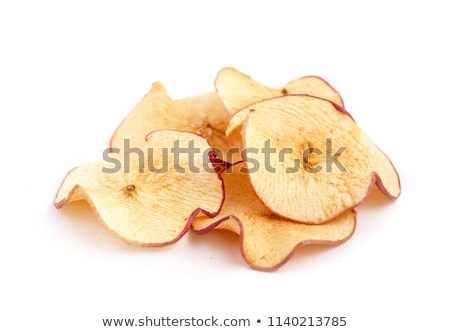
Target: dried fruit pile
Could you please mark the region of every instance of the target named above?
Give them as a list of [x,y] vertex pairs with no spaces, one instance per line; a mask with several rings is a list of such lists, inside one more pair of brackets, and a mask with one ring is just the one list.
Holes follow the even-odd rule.
[[389,159],[360,128],[346,110],[339,94],[324,80],[315,76],[302,77],[280,88],[271,88],[232,68],[224,68],[218,73],[215,83],[216,92],[180,100],[172,100],[160,82],[155,82],[149,92],[116,129],[111,140],[109,154],[104,155],[103,160],[75,168],[68,173],[56,195],[54,205],[59,208],[72,201],[84,199],[90,204],[98,217],[109,229],[128,242],[144,246],[164,246],[176,242],[191,228],[202,235],[213,229],[225,229],[240,235],[241,252],[248,265],[257,270],[275,270],[285,263],[299,246],[310,244],[339,244],[350,238],[354,232],[356,224],[355,207],[368,196],[374,185],[390,199],[396,199],[400,194],[400,183],[398,175]]

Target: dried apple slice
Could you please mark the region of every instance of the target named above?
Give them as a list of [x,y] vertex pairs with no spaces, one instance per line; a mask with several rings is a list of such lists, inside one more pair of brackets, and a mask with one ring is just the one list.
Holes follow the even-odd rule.
[[114,153],[104,156],[104,160],[78,167],[69,172],[56,195],[54,202],[57,209],[74,200],[85,200],[90,204],[98,218],[112,231],[128,242],[146,246],[164,246],[175,242],[187,232],[193,219],[201,212],[206,215],[213,216],[217,214],[223,202],[223,182],[213,169],[209,159],[211,148],[205,139],[196,134],[171,130],[162,130],[151,133],[145,150],[134,148],[126,153]]
[[243,144],[247,161],[250,165],[248,171],[251,182],[258,196],[270,210],[277,214],[292,220],[315,224],[327,221],[359,204],[366,198],[374,183],[390,199],[396,199],[400,193],[400,182],[397,172],[388,158],[361,129],[349,115],[336,105],[329,101],[315,97],[300,95],[286,95],[259,102],[249,106],[236,114],[237,120],[231,120],[228,132],[243,124]]
[[[111,139],[110,144],[111,148],[123,148],[125,144],[132,147],[137,147],[146,146],[145,138],[148,133],[155,130],[165,129],[182,130],[197,133],[207,138],[211,145],[219,151],[220,155],[226,156],[227,151],[224,151],[230,146],[239,146],[240,142],[240,137],[227,137],[224,133],[231,115],[215,91],[198,96],[176,100],[171,99],[161,82],[156,82],[152,85],[151,89],[126,117],[115,131]],[[239,152],[232,157],[236,158],[228,160],[229,162],[238,161]]]
[[221,229],[228,230],[240,235],[241,251],[244,258],[248,265],[255,269],[271,271],[275,270],[288,261],[298,247],[311,244],[335,245],[343,242],[351,237],[355,229],[356,221],[356,212],[350,210],[329,222],[318,225],[309,225],[290,221],[284,218],[275,215],[266,207],[260,201],[253,190],[247,174],[244,173],[247,167],[244,163],[239,163],[222,173],[225,187],[226,198],[221,212],[214,219],[198,216],[194,220],[192,226],[197,233],[203,234],[213,229]]
[[249,105],[262,100],[282,95],[291,94],[304,94],[316,96],[329,100],[343,107],[344,103],[339,93],[327,82],[323,79],[317,76],[305,76],[290,82],[286,85],[280,88],[273,88],[257,82],[247,75],[231,67],[227,67],[220,70],[216,77],[215,83],[216,91],[228,109],[233,113]]
[[320,97],[329,100],[342,107],[345,107],[344,102],[340,94],[324,79],[318,76],[311,75],[309,76],[305,76],[290,82],[281,89],[282,94],[305,94]]

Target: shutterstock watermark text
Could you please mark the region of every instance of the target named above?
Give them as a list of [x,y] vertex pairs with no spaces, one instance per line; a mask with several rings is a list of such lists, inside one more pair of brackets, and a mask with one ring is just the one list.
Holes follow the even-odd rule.
[[165,173],[170,170],[180,173],[192,172],[197,173],[204,171],[214,173],[217,165],[222,161],[237,160],[246,160],[246,166],[241,170],[246,173],[258,172],[262,169],[270,174],[282,171],[289,173],[295,173],[301,170],[308,173],[331,172],[335,170],[341,172],[346,172],[345,165],[340,162],[339,157],[346,152],[346,147],[333,148],[332,138],[326,138],[321,148],[309,144],[304,147],[285,147],[278,149],[272,145],[271,140],[266,140],[261,147],[247,147],[241,150],[237,146],[225,151],[214,148],[203,150],[195,145],[195,141],[191,140],[182,145],[179,140],[175,140],[172,146],[156,149],[149,147],[145,149],[131,146],[129,140],[125,138],[123,148],[114,147],[103,152],[103,159],[110,165],[103,167],[102,171],[106,173],[115,173],[120,172],[129,173],[136,170],[141,173],[149,171],[156,173]]

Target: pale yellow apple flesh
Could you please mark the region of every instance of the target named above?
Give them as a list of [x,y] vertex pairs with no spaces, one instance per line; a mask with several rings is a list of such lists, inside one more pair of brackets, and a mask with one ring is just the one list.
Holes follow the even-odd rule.
[[[212,216],[218,213],[223,201],[223,183],[210,164],[208,155],[211,150],[205,139],[196,134],[170,130],[162,130],[150,133],[146,148],[141,143],[142,153],[136,152],[125,154],[111,153],[107,159],[75,168],[68,173],[57,193],[53,203],[58,209],[75,200],[85,200],[90,204],[96,215],[109,229],[128,242],[144,246],[164,246],[175,242],[187,232],[194,217],[201,213]],[[180,153],[174,161],[174,155],[170,152],[176,140],[181,148],[189,148],[189,144],[199,150],[194,154]]]
[[303,94],[320,97],[324,99],[329,100],[340,106],[345,107],[344,102],[340,94],[326,81],[322,78],[318,76],[305,76],[298,79],[294,80],[290,82],[282,88],[281,87],[282,94]]
[[[146,146],[145,138],[148,133],[155,130],[168,129],[187,131],[199,134],[208,139],[208,141],[213,148],[218,150],[220,155],[226,156],[226,149],[230,146],[240,146],[240,138],[236,137],[226,137],[225,130],[231,115],[217,94],[218,93],[212,92],[197,96],[176,100],[171,99],[161,82],[155,82],[152,86],[150,90],[126,117],[115,131],[111,139],[110,144],[111,148],[116,148],[123,149],[127,139],[127,146],[136,147]],[[228,160],[228,162],[239,161],[239,153],[237,153],[234,160]]]
[[[247,152],[246,160],[252,163],[249,173],[252,185],[257,195],[271,211],[286,218],[304,223],[317,224],[330,220],[361,203],[365,199],[375,183],[388,198],[394,199],[400,195],[400,184],[397,172],[387,157],[362,130],[348,114],[341,111],[331,102],[315,97],[299,95],[286,95],[256,103],[236,113],[237,121],[231,120],[228,131],[232,131],[234,127],[242,125],[243,147]],[[266,153],[269,146],[273,153]]]
[[305,76],[290,82],[284,86],[279,88],[269,87],[254,80],[249,76],[231,67],[227,67],[220,70],[215,79],[215,85],[217,93],[230,112],[234,113],[239,110],[249,105],[262,100],[282,95],[291,94],[303,94],[317,96],[331,101],[343,107],[344,103],[339,93],[327,82],[323,79],[317,76]]
[[[281,87],[269,87],[229,66],[219,71],[215,81],[215,92],[177,100],[172,100],[161,82],[155,82],[150,90],[117,127],[110,141],[110,153],[104,156],[104,160],[77,167],[68,173],[54,199],[54,204],[58,209],[73,201],[86,199],[98,218],[109,229],[127,242],[144,246],[164,246],[177,242],[191,227],[201,235],[213,229],[227,230],[239,234],[242,254],[248,266],[258,270],[273,271],[284,265],[299,247],[310,244],[336,245],[345,241],[353,235],[356,224],[356,213],[354,208],[364,200],[375,184],[390,200],[400,196],[400,184],[397,172],[388,158],[360,128],[345,109],[341,96],[328,82],[317,76],[305,76],[292,81]],[[180,151],[174,152],[175,144]]]
[[[356,223],[356,213],[351,209],[329,222],[318,225],[309,225],[290,221],[282,217],[273,214],[257,197],[250,182],[248,174],[244,173],[247,166],[243,163],[237,163],[222,173],[225,187],[226,197],[223,207],[218,215],[212,219],[207,217],[197,216],[192,225],[194,230],[201,234],[205,233],[213,229],[219,229],[228,230],[240,235],[241,251],[244,258],[248,265],[257,270],[275,270],[288,261],[298,247],[310,244],[336,245],[350,238],[354,231]],[[274,191],[273,195],[278,195]]]

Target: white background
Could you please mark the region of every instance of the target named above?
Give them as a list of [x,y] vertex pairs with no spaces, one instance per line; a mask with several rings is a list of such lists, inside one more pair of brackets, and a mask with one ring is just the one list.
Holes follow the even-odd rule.
[[[448,133],[450,54],[448,46],[450,26],[445,1],[377,1],[370,4],[354,1],[76,1],[1,1],[0,6],[0,74],[2,213],[1,223],[0,326],[1,331],[103,331],[102,318],[188,317],[251,318],[252,329],[267,325],[269,316],[347,316],[348,326],[326,330],[355,331],[448,330],[449,266]],[[394,203],[374,195],[358,209],[358,227],[352,239],[336,248],[300,248],[286,265],[272,274],[249,269],[240,255],[237,236],[219,232],[201,236],[190,233],[174,246],[157,249],[134,248],[111,234],[97,221],[87,204],[77,203],[56,211],[52,200],[65,174],[73,167],[100,159],[114,129],[157,79],[163,82],[173,99],[212,91],[216,72],[224,66],[233,66],[269,86],[280,86],[301,75],[322,75],[341,93],[351,115],[392,160],[402,179],[402,196]],[[325,329],[285,327],[281,330],[321,331]],[[113,329],[119,331],[152,330],[136,327]]]

